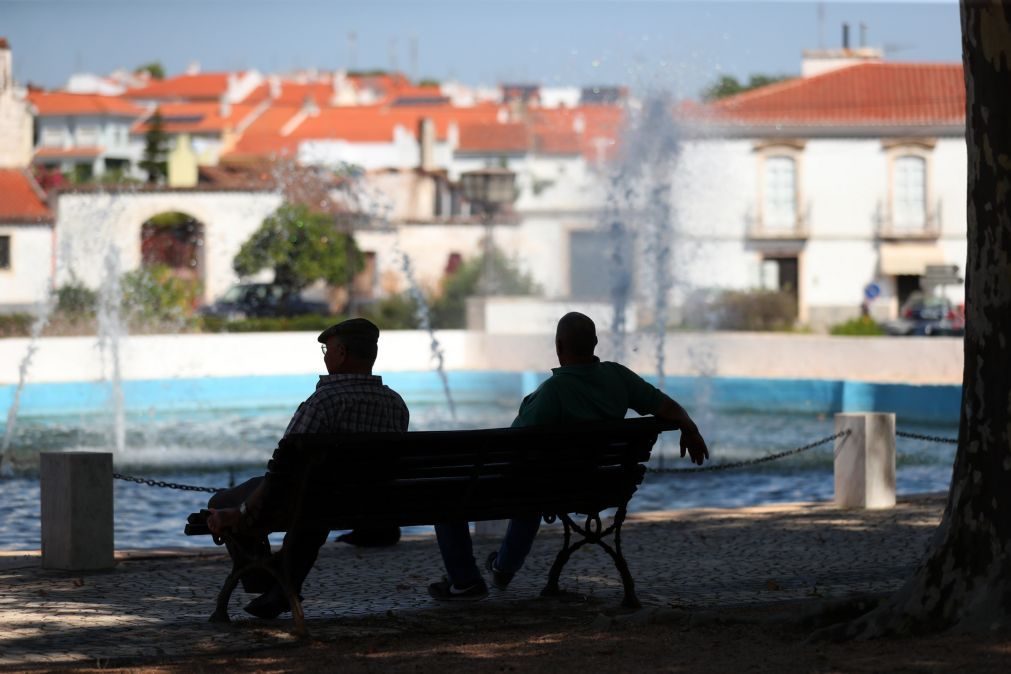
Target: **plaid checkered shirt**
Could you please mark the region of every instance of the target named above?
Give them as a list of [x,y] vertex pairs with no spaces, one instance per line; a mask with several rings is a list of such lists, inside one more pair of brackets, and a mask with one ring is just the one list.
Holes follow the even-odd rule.
[[360,374],[330,374],[321,376],[313,394],[299,405],[284,434],[307,433],[370,432],[406,432],[409,424],[409,411],[400,395],[383,383],[380,376]]

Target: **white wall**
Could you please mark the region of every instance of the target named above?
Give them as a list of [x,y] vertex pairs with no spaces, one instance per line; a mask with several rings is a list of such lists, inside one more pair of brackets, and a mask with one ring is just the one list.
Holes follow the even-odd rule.
[[43,301],[46,297],[52,276],[53,248],[53,230],[50,224],[0,224],[0,236],[10,236],[10,259],[11,265],[9,269],[0,269],[0,308],[15,309],[24,309]]
[[57,200],[58,283],[65,283],[72,273],[87,286],[95,289],[102,283],[107,253],[113,246],[118,252],[121,272],[139,268],[141,261],[141,228],[144,222],[157,214],[176,211],[189,215],[204,225],[204,300],[210,302],[238,280],[232,268],[232,261],[242,244],[281,203],[280,194],[264,192],[211,192],[180,190],[176,191],[101,193],[62,193]]
[[[743,333],[676,333],[665,335],[665,372],[672,377],[698,375],[697,355],[705,354],[715,376],[732,377],[803,378],[907,383],[960,384],[962,376],[962,340],[958,338],[846,338],[822,336]],[[127,337],[121,345],[121,372],[125,380],[324,373],[315,332]],[[447,370],[545,371],[557,365],[552,333],[537,335],[501,335],[462,331],[439,331],[436,335],[444,352]],[[27,381],[32,382],[96,381],[103,376],[97,341],[91,336],[40,339]],[[432,370],[430,335],[421,331],[384,331],[380,336],[376,373]],[[629,334],[626,345],[627,365],[645,375],[655,371],[655,336],[645,333]],[[17,384],[18,367],[28,348],[29,339],[0,339],[0,386]],[[613,357],[610,336],[600,325],[598,355],[605,360]]]

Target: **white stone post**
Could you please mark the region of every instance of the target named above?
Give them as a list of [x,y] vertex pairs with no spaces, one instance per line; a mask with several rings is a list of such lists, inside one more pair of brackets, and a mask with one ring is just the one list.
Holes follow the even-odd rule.
[[40,458],[42,566],[46,568],[78,571],[108,569],[114,566],[112,454],[100,452],[42,452]]
[[893,507],[896,503],[895,490],[895,415],[891,413],[841,413],[835,415],[835,432],[850,431],[849,435],[835,439],[834,477],[835,502],[838,506],[873,509]]

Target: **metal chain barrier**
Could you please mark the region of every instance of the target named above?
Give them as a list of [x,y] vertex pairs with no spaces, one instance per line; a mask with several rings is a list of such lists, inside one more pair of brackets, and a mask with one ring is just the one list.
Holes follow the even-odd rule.
[[136,477],[117,473],[113,473],[112,478],[154,487],[173,489],[185,491],[215,493],[223,490],[223,488],[206,487],[189,485],[150,479]]
[[841,437],[850,435],[851,431],[847,429],[800,447],[758,458],[728,463],[695,468],[647,468],[647,472],[654,473],[692,473],[725,470],[763,463],[798,454],[828,443]]
[[896,430],[896,436],[933,442],[958,445],[958,440],[956,439],[937,436],[932,436]]

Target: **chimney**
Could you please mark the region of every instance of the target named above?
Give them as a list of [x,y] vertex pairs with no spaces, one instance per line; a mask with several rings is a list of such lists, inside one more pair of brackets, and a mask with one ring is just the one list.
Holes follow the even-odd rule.
[[849,24],[844,22],[842,25],[842,47],[845,51],[849,49]]
[[281,82],[279,76],[271,74],[268,79],[269,99],[275,100],[281,96]]
[[420,169],[423,171],[430,171],[436,169],[435,160],[435,126],[432,119],[426,117],[419,120],[419,129],[418,133],[420,156]]
[[231,115],[231,105],[228,98],[227,94],[220,96],[219,103],[219,116],[223,119],[228,119]]

